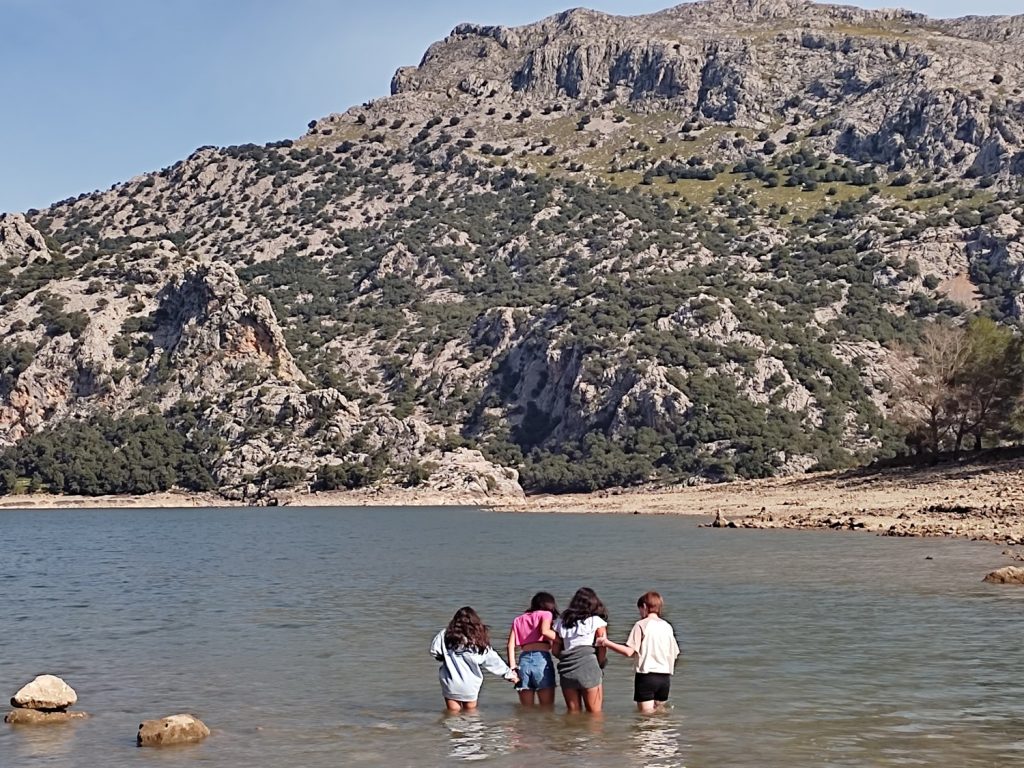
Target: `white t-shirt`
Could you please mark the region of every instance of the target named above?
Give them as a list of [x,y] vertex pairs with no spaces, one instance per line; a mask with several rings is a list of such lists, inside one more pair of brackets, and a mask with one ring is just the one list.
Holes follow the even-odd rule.
[[561,617],[556,620],[553,629],[562,639],[563,649],[567,650],[577,647],[594,645],[596,631],[607,626],[607,621],[597,616],[592,616],[577,622],[574,626],[567,628],[563,626]]
[[645,618],[635,623],[625,644],[635,651],[634,661],[636,673],[650,673],[673,674],[675,662],[680,653],[672,626],[656,614],[650,614]]

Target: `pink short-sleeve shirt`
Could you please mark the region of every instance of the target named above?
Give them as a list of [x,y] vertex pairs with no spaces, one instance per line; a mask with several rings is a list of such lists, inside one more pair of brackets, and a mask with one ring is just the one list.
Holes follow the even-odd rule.
[[552,612],[544,610],[523,613],[514,619],[512,627],[515,638],[516,645],[521,647],[531,643],[548,642],[541,633],[541,627],[544,620],[552,621]]

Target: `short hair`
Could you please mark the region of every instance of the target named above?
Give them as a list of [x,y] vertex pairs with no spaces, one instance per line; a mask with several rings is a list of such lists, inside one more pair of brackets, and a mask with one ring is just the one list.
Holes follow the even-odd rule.
[[662,611],[664,603],[660,594],[655,591],[648,591],[637,600],[637,606],[645,608],[650,612],[660,615]]

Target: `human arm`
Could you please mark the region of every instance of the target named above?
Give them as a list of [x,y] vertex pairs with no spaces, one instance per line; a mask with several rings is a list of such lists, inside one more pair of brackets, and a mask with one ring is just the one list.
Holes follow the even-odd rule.
[[606,627],[599,627],[595,632],[596,657],[600,668],[604,669],[607,662],[607,651],[604,645],[601,641],[607,641],[607,631]]
[[644,630],[641,622],[637,622],[632,628],[625,644],[616,643],[606,638],[602,644],[623,656],[628,658],[638,654],[644,637]]
[[493,648],[487,648],[483,655],[480,663],[482,667],[493,674],[504,677],[507,681],[518,682],[519,678],[515,670],[505,663]]
[[563,648],[563,642],[561,636],[556,634],[551,646],[551,651],[552,655],[556,658],[560,658]]
[[516,658],[515,654],[516,642],[515,632],[514,629],[510,631],[507,643],[507,654],[508,666],[512,668],[516,668]]
[[547,618],[542,619],[540,632],[543,637],[553,642],[558,637],[552,627],[552,620],[549,613]]
[[444,631],[440,632],[434,637],[430,647],[430,653],[433,658],[438,661],[442,661],[444,654]]
[[605,636],[599,636],[596,642],[599,650],[604,649],[610,649],[628,658],[632,656],[636,653],[636,649],[612,641]]

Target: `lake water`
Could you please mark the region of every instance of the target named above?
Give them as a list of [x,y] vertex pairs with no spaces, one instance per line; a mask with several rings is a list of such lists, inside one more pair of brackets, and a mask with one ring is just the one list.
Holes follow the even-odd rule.
[[[985,572],[1004,563],[997,546],[959,541],[890,539],[863,534],[699,529],[695,519],[645,516],[508,515],[465,509],[281,509],[0,511],[0,696],[7,697],[38,672],[58,673],[76,688],[89,720],[53,728],[0,728],[0,766],[203,766],[234,767],[439,766],[479,760],[494,766],[627,766],[711,768],[853,766],[1024,766],[1024,590],[980,583]],[[428,644],[458,606],[470,603],[493,626],[496,646],[502,646],[511,620],[538,588],[554,592],[562,608],[578,585],[593,586],[609,607],[611,637],[623,640],[635,618],[635,597],[652,587],[662,592],[684,653],[674,680],[671,712],[644,718],[633,712],[630,663],[610,653],[603,717],[566,717],[560,700],[556,713],[522,712],[508,683],[489,676],[475,716],[446,717]],[[140,719],[195,711],[214,731],[201,746],[139,751],[133,742]]]

